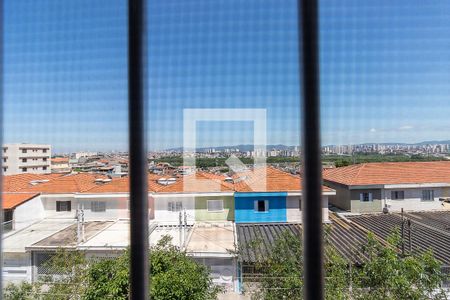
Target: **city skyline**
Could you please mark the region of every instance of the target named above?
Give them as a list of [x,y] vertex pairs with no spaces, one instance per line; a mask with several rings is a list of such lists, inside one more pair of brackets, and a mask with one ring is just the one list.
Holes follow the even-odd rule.
[[[294,1],[268,1],[264,7],[257,0],[243,3],[232,1],[169,1],[149,3],[148,86],[148,142],[150,151],[182,146],[182,111],[186,108],[267,108],[267,140],[269,144],[296,145],[300,143],[300,90],[298,76],[297,13]],[[351,1],[344,6],[328,1],[321,1],[322,145],[397,142],[407,143],[448,139],[450,102],[450,19],[450,2],[429,5],[418,1],[400,1],[394,5],[388,1]],[[52,144],[56,151],[97,150],[127,150],[126,4],[122,1],[69,1],[63,5],[57,1],[16,1],[6,0],[4,12],[4,61],[5,77],[3,122],[4,143],[25,142]],[[233,144],[251,144],[252,127],[247,124],[224,123],[208,123],[200,129],[199,147]]]

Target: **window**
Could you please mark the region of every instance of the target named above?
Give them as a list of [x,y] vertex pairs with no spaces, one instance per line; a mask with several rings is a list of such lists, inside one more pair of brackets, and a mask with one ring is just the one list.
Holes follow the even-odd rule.
[[207,211],[210,212],[220,212],[224,210],[223,205],[223,200],[208,200],[207,203]]
[[360,201],[363,202],[371,202],[373,201],[372,194],[373,193],[367,192],[362,192],[364,193],[360,193]]
[[48,169],[47,168],[45,165],[43,168],[44,171]]
[[27,168],[22,168],[22,172],[27,172]]
[[3,167],[3,171],[6,172],[7,170],[7,168],[5,167]]
[[6,153],[7,152],[7,148],[3,148],[3,153]]
[[47,149],[43,149],[43,153],[47,153]]
[[25,159],[24,157],[22,160],[23,163],[26,163],[27,161],[26,157]]
[[59,212],[67,211],[71,211],[71,201],[56,201],[56,211]]
[[434,201],[434,190],[423,190],[422,193],[422,199],[420,200],[425,201]]
[[105,212],[106,210],[106,202],[102,201],[92,201],[91,204],[91,211],[94,212]]
[[268,200],[258,200],[254,202],[254,210],[257,212],[268,212],[269,210],[269,204]]
[[7,158],[3,158],[3,162],[6,162],[7,160]]
[[27,153],[27,149],[22,149],[22,153]]
[[168,203],[168,211],[175,212],[177,212],[182,211],[183,207],[182,202],[180,201],[171,201],[169,202]]
[[391,191],[391,199],[394,200],[403,200],[404,198],[404,191]]
[[47,160],[47,158],[43,158],[43,161],[46,162]]

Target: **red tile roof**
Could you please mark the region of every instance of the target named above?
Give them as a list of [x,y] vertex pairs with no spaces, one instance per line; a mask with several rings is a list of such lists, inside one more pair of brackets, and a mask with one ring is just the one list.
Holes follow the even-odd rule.
[[51,161],[53,164],[57,163],[55,164],[62,163],[67,163],[69,162],[69,158],[65,157],[55,157],[57,158],[52,158]]
[[99,185],[94,181],[97,179],[107,179],[108,177],[99,174],[83,173],[77,174],[71,174],[57,178],[48,182],[40,184],[24,190],[22,191],[33,192],[38,192],[46,194],[78,193],[88,191],[94,188]]
[[[129,177],[124,177],[120,178],[113,178],[111,182],[99,185],[89,190],[85,193],[129,193]],[[162,176],[152,174],[148,174],[148,188],[149,192],[155,191],[161,187],[155,181]]]
[[4,209],[13,209],[19,205],[25,202],[34,198],[40,194],[38,193],[2,193],[1,197],[2,197],[3,210]]
[[[302,189],[301,177],[277,169],[273,167],[268,167],[266,168],[257,168],[253,171],[248,171],[239,173],[234,176],[235,190],[238,192],[300,192]],[[324,186],[322,191],[333,191],[329,188]]]
[[437,161],[435,162],[395,162],[373,163],[368,163],[353,165],[345,167],[324,170],[323,178],[326,180],[350,186],[355,185],[372,185],[395,184],[409,184],[432,183],[450,183],[450,161]]
[[37,174],[23,173],[25,174],[7,175],[2,177],[3,184],[1,189],[5,192],[15,192],[20,191],[24,189],[30,188],[34,185],[31,184],[32,181],[43,180],[48,180],[50,181],[62,176],[62,174]]
[[160,184],[156,181],[155,182],[158,186],[155,192],[162,193],[190,193],[225,192],[234,192],[233,184],[225,181],[226,176],[219,175],[203,172],[199,172],[195,174],[187,175],[177,179],[175,183],[166,185]]

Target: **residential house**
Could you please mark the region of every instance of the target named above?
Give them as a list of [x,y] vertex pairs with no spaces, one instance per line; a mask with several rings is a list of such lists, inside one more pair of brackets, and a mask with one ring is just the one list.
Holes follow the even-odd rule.
[[336,191],[336,195],[330,197],[330,203],[339,208],[350,212],[361,213],[388,211],[398,211],[402,209],[406,211],[433,210],[445,209],[442,199],[450,196],[450,161],[436,161],[434,162],[392,162],[359,164],[338,168],[325,170],[323,175],[325,184]]
[[[279,222],[301,222],[302,218],[301,204],[302,200],[302,191],[301,178],[271,167],[264,168],[260,167],[250,171],[238,173],[234,176],[235,200],[235,219],[236,223],[256,223]],[[323,194],[322,199],[318,199],[322,204],[323,221],[328,221],[328,197],[336,193],[331,189],[323,186]]]

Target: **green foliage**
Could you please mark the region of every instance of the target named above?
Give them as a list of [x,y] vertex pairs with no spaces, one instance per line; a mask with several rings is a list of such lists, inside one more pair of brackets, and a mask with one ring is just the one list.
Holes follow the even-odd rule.
[[[35,284],[23,283],[6,287],[3,293],[4,299],[11,300],[17,300],[40,299],[44,300],[57,299],[73,299],[96,300],[104,299],[125,300],[129,298],[129,255],[128,251],[115,258],[92,260],[87,260],[81,252],[60,250],[47,262],[47,268],[58,276],[46,276],[43,283]],[[164,237],[159,244],[150,249],[151,299],[160,300],[189,300],[203,300],[216,299],[221,289],[213,284],[208,269],[204,266],[196,262],[170,243],[170,237]]]
[[[446,299],[445,294],[439,286],[444,278],[440,270],[441,265],[433,256],[430,251],[419,254],[413,254],[403,257],[399,254],[398,247],[400,240],[398,233],[394,233],[388,239],[388,243],[380,243],[373,234],[368,234],[367,243],[361,246],[368,259],[361,267],[352,266],[335,251],[328,243],[328,234],[325,235],[325,298],[331,300],[359,299],[378,300],[390,299],[394,300],[411,299],[415,300],[430,299]],[[252,295],[253,299],[273,300],[278,299],[303,299],[303,268],[301,239],[286,230],[274,243],[271,250],[265,258],[261,254],[260,242],[257,238],[247,247],[258,255],[255,267],[261,273],[256,291]]]
[[417,300],[422,299],[446,299],[440,285],[444,277],[440,270],[440,264],[433,256],[431,250],[420,254],[413,254],[403,257],[399,254],[397,246],[400,244],[400,237],[398,232],[394,232],[388,239],[388,245],[381,244],[372,234],[368,234],[368,243],[364,245],[363,250],[369,259],[361,268],[356,270],[354,275],[355,285],[360,288],[355,290],[354,299],[413,299]]
[[83,296],[83,299],[88,300],[105,299],[109,298],[119,300],[124,300],[128,299],[129,291],[129,254],[127,252],[117,258],[113,259],[101,259],[94,263],[89,267],[85,278],[87,286],[86,290]]
[[156,246],[152,248],[150,263],[151,280],[151,299],[159,300],[172,299],[187,299],[197,300],[216,299],[220,289],[213,285],[212,281],[209,276],[209,272],[206,267],[197,263],[183,252],[179,251],[177,247],[170,245],[170,239],[166,238],[161,240]]
[[10,284],[5,287],[3,293],[3,299],[8,300],[30,300],[34,299],[35,289],[33,285],[29,283],[23,282],[21,283],[16,285],[14,284]]

